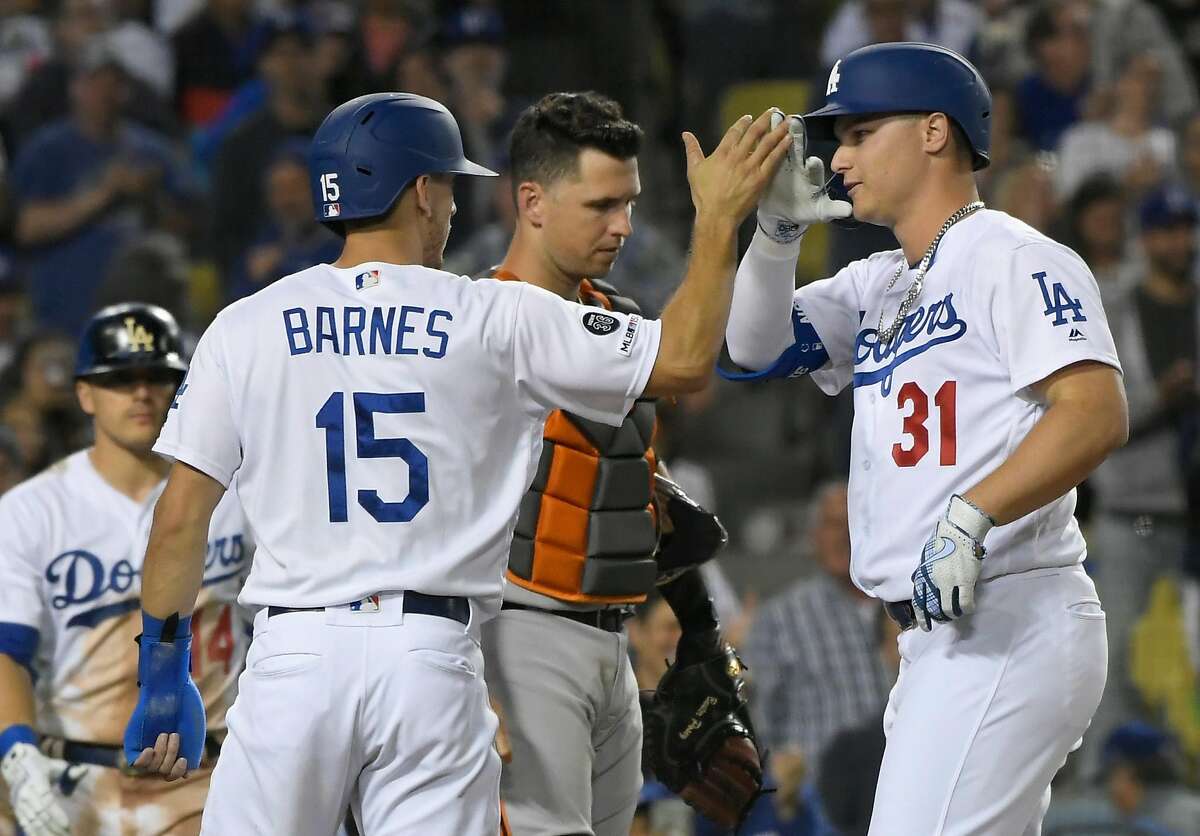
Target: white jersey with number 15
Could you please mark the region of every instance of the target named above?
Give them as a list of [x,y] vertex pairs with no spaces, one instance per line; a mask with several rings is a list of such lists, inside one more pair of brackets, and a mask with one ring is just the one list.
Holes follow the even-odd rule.
[[191,368],[155,448],[227,484],[236,471],[236,489],[256,535],[257,550],[241,600],[244,604],[307,607],[343,604],[380,591],[405,590],[476,598],[488,615],[499,607],[503,571],[518,505],[535,473],[545,416],[556,407],[617,426],[646,385],[658,351],[659,323],[573,304],[528,284],[476,281],[423,267],[370,263],[345,270],[322,264],[290,276],[222,311],[199,342]]

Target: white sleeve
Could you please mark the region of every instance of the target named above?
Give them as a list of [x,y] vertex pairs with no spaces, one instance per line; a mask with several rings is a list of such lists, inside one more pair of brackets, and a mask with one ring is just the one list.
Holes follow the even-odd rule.
[[[14,493],[0,499],[0,625],[13,624],[35,629],[40,629],[45,608],[41,585],[41,571],[37,568],[38,548],[44,526],[44,514],[35,502],[24,503]],[[6,652],[7,643],[3,629],[0,629],[0,652]]]
[[1062,368],[1081,361],[1096,361],[1122,370],[1102,304],[1098,285],[1085,263],[1068,248],[1049,242],[1036,242],[1021,246],[1012,251],[1008,263],[985,260],[989,267],[1000,271],[992,277],[994,291],[991,302],[991,318],[1001,356],[1008,368],[1012,390],[1016,395]]
[[545,290],[523,283],[515,306],[512,347],[515,378],[522,400],[534,409],[564,409],[588,419],[619,426],[647,385],[658,354],[661,329],[658,321],[569,302]]
[[231,387],[221,348],[221,332],[222,318],[218,317],[203,335],[191,360],[188,372],[176,395],[154,448],[155,452],[175,458],[205,473],[227,487],[242,461],[242,445],[233,417],[230,394]]
[[860,304],[855,274],[862,262],[855,262],[831,277],[794,289],[794,253],[757,234],[739,268],[727,336],[730,359],[752,370],[744,373],[718,368],[719,375],[732,381],[792,377],[808,373],[826,394],[835,394],[851,382],[853,375],[854,345],[858,329]]
[[789,316],[795,285],[795,269],[801,243],[780,244],[770,239],[758,229],[738,267],[734,286],[731,309],[726,329],[726,341],[730,359],[736,364],[751,370],[765,370],[794,340]]

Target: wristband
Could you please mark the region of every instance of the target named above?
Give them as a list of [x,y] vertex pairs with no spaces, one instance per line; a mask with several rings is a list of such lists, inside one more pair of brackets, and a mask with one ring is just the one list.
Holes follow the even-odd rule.
[[12,724],[0,733],[0,758],[4,757],[16,744],[26,743],[36,747],[37,743],[36,734],[30,726],[23,724]]

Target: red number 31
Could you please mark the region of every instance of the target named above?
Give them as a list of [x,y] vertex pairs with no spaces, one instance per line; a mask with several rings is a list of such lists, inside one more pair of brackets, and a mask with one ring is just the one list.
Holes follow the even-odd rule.
[[[907,447],[899,442],[892,444],[892,457],[899,467],[913,467],[928,453],[930,444],[926,422],[929,417],[929,398],[917,383],[909,381],[903,385],[897,395],[897,405],[903,411],[908,403],[912,405],[912,412],[904,417],[902,431],[913,439]],[[939,464],[943,466],[952,466],[956,464],[956,380],[943,382],[934,397],[934,403],[938,409],[940,429]]]

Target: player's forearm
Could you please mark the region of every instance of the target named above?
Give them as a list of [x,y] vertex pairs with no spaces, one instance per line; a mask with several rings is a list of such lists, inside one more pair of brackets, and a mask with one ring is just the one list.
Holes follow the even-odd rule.
[[800,244],[779,244],[769,239],[761,230],[757,230],[749,248],[738,267],[732,298],[732,305],[726,330],[726,338],[730,359],[739,366],[756,371],[769,367],[793,341],[790,316],[795,286],[795,273]]
[[645,392],[648,397],[666,396],[701,389],[708,381],[719,353],[730,306],[736,257],[736,221],[722,216],[698,215],[693,232],[692,252],[684,279],[663,312],[659,352]]
[[7,654],[0,653],[0,731],[15,724],[33,726],[35,721],[35,710],[32,679],[28,670]]
[[1124,443],[1128,426],[1123,397],[1065,400],[1052,405],[1008,459],[997,469],[963,496],[987,514],[999,525],[1010,523],[1050,503],[1080,483],[1113,451]]

